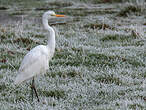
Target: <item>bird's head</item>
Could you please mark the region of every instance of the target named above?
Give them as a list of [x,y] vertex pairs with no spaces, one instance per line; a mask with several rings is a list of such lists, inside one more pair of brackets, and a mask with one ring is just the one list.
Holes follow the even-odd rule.
[[65,15],[61,15],[57,14],[53,11],[48,11],[43,14],[43,19],[48,19],[55,16],[56,17],[65,17]]

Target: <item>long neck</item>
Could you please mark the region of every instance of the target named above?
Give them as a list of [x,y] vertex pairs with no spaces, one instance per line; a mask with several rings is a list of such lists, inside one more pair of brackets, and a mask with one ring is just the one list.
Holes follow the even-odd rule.
[[55,32],[53,28],[48,25],[48,20],[47,19],[43,19],[43,24],[45,29],[49,31],[48,41],[48,45],[47,45],[50,50],[53,51],[55,50]]

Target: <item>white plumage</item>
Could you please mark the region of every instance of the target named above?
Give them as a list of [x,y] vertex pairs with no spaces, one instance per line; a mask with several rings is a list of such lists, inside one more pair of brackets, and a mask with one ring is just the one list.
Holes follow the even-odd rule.
[[48,19],[52,17],[53,16],[60,17],[64,17],[64,15],[60,15],[54,14],[56,13],[52,11],[48,11],[44,13],[42,17],[42,21],[45,29],[48,30],[49,34],[48,39],[48,45],[44,46],[46,45],[41,45],[37,46],[34,48],[28,53],[27,53],[22,62],[19,69],[18,74],[16,78],[14,83],[17,84],[19,84],[29,79],[33,78],[32,83],[32,94],[33,92],[33,88],[37,96],[38,100],[39,102],[39,100],[34,84],[34,76],[38,75],[39,74],[44,74],[49,67],[49,62],[53,56],[54,55],[55,47],[55,32],[53,28],[48,25]]
[[26,80],[27,80],[33,77],[34,76],[39,75],[37,74],[43,73],[41,74],[45,73],[49,66],[49,61],[51,58],[49,50],[49,48],[47,48],[47,46],[40,45],[36,47],[31,50],[24,58],[20,66],[18,73],[19,73],[16,78],[15,83],[15,84],[19,84]]

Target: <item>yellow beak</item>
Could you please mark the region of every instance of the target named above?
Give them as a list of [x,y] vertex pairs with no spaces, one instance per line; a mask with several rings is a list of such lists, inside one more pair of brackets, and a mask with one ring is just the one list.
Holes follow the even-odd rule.
[[65,17],[65,15],[61,15],[57,14],[54,16],[59,17]]

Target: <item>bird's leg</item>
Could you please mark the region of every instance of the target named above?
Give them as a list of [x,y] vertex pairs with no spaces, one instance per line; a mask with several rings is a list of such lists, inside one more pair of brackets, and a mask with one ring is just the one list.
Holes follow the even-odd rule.
[[33,88],[34,84],[34,77],[31,84],[31,88],[32,96],[32,102],[33,100],[33,90],[34,86]]
[[34,81],[34,77],[33,76],[32,84],[32,88],[33,88],[35,93],[38,100],[39,103],[40,101],[36,90]]

